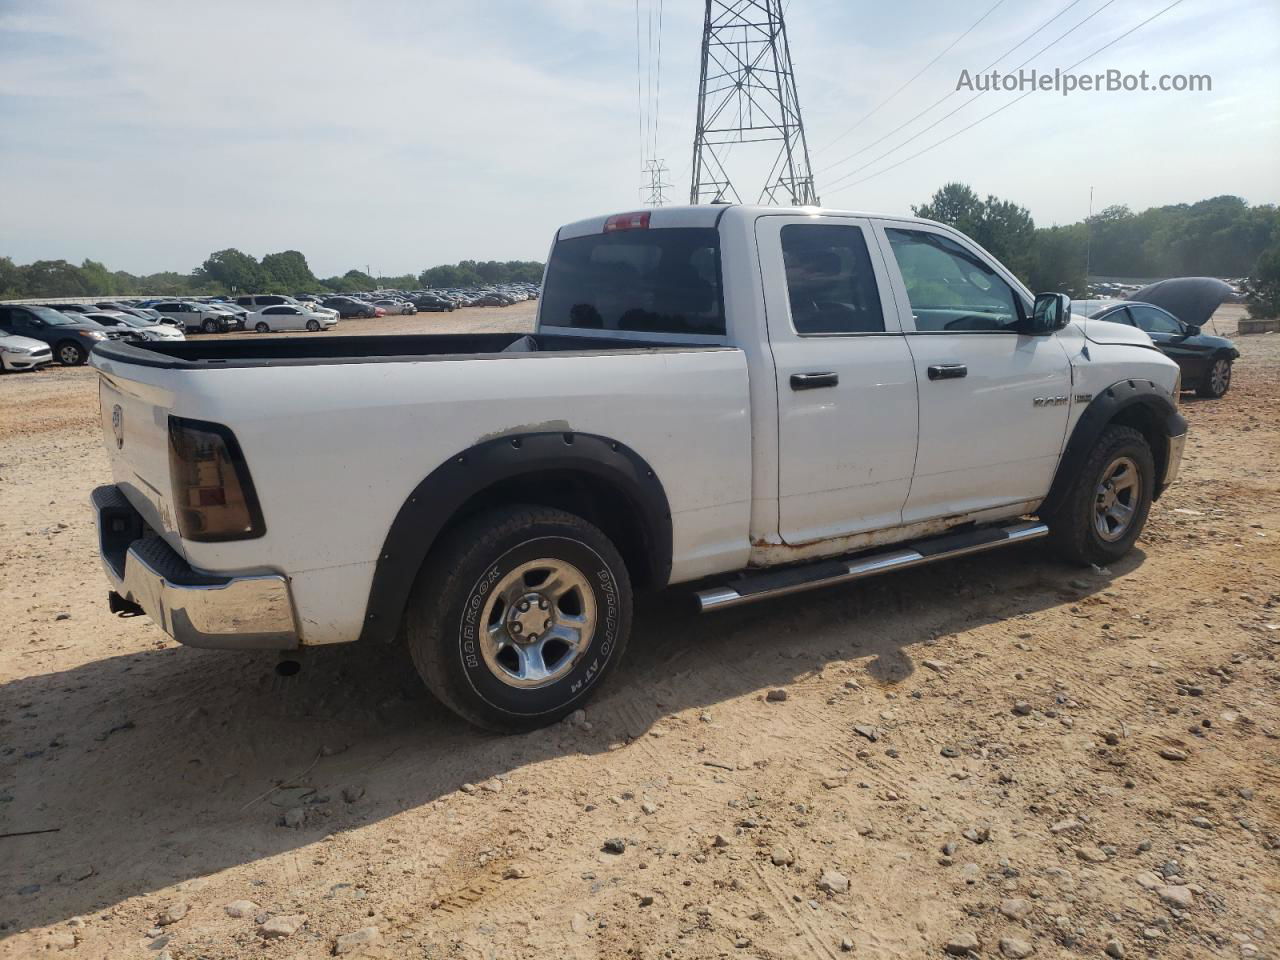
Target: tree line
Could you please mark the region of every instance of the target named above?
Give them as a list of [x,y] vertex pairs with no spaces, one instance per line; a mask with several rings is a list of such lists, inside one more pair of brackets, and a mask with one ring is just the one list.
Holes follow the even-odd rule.
[[[1027,208],[989,194],[984,200],[965,184],[947,183],[913,213],[953,225],[974,238],[1035,290],[1065,292],[1076,298],[1088,295],[1087,276],[1146,278],[1193,275],[1248,279],[1251,309],[1258,316],[1280,315],[1280,210],[1273,204],[1251,205],[1237,196],[1220,196],[1193,203],[1155,207],[1136,213],[1125,205],[1111,206],[1078,223],[1038,228]],[[279,293],[364,291],[377,288],[466,287],[515,282],[540,282],[544,264],[534,261],[467,261],[431,267],[416,275],[374,277],[355,268],[335,277],[316,278],[302,253],[293,249],[264,255],[260,260],[233,247],[215,252],[190,273],[165,272],[141,276],[109,269],[99,261],[85,260],[78,266],[63,260],[43,260],[22,266],[0,256],[0,299],[73,296],[208,295],[255,292]]]
[[1036,291],[1062,291],[1074,297],[1088,296],[1087,276],[1153,279],[1175,276],[1211,276],[1233,279],[1245,279],[1252,313],[1273,316],[1280,310],[1280,208],[1273,204],[1251,205],[1238,196],[1220,196],[1193,203],[1155,207],[1136,213],[1125,205],[1110,206],[1078,223],[1038,228],[1026,207],[989,195],[983,200],[966,184],[948,182],[928,202],[912,208],[915,214],[952,225],[975,239]]
[[103,263],[86,259],[78,266],[65,260],[41,260],[25,265],[16,264],[10,257],[0,257],[0,299],[25,299],[41,297],[120,296],[151,294],[162,296],[195,296],[252,293],[350,292],[387,288],[407,290],[423,287],[477,286],[521,282],[540,282],[544,264],[534,261],[487,261],[465,260],[455,264],[433,266],[417,274],[375,277],[357,269],[326,278],[316,278],[302,252],[290,250],[266,254],[260,260],[237,249],[229,248],[214,252],[190,273],[168,272],[140,275],[108,269]]

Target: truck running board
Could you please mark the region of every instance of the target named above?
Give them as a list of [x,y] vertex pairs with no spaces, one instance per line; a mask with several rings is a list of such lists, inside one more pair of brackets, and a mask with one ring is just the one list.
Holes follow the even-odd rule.
[[1050,530],[1044,523],[1023,522],[1010,526],[975,529],[925,540],[886,552],[845,559],[824,560],[779,571],[764,571],[747,575],[726,585],[701,590],[695,593],[701,612],[725,609],[743,604],[776,597],[989,550],[1046,536]]

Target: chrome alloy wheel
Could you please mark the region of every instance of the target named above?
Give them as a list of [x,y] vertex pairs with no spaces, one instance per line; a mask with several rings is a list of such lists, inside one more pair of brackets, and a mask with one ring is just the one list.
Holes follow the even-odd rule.
[[509,686],[527,689],[550,685],[570,672],[584,653],[595,631],[597,614],[594,596],[586,576],[576,567],[563,560],[546,558],[527,562],[510,571],[493,589],[483,610],[481,648],[484,661],[495,677]]
[[1213,363],[1210,373],[1210,386],[1214,396],[1221,396],[1229,388],[1231,376],[1231,364],[1228,360],[1220,358]]
[[1114,542],[1123,538],[1130,529],[1141,499],[1142,481],[1137,464],[1130,457],[1118,457],[1104,470],[1096,491],[1094,518],[1095,529],[1100,538],[1107,542]]

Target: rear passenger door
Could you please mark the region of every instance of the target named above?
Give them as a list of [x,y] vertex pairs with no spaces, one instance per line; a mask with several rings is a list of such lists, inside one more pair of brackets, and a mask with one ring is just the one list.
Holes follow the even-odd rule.
[[877,221],[877,233],[891,268],[897,303],[919,386],[919,449],[910,495],[902,513],[904,523],[1012,507],[1042,499],[1049,490],[1064,441],[1072,393],[1071,370],[1067,353],[1055,335],[1033,336],[1021,332],[1031,304],[1012,276],[976,247],[951,232],[916,222]]
[[909,489],[916,452],[917,389],[911,354],[904,339],[886,271],[868,220],[857,218],[779,215],[759,217],[756,228],[778,400],[779,468],[779,533],[784,542],[795,545],[898,526]]

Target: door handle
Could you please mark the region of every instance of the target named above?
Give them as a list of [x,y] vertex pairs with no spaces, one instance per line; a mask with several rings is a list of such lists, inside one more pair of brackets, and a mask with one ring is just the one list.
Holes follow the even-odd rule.
[[797,391],[837,386],[839,381],[837,372],[815,372],[813,373],[793,374],[790,378],[790,387]]
[[942,364],[930,365],[927,369],[928,377],[931,381],[963,378],[967,376],[967,365],[959,363],[946,363]]

